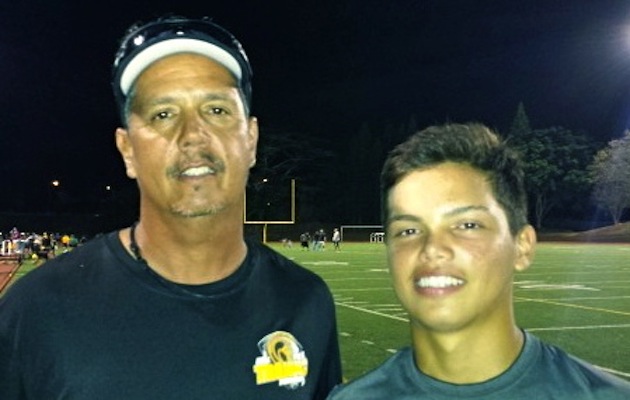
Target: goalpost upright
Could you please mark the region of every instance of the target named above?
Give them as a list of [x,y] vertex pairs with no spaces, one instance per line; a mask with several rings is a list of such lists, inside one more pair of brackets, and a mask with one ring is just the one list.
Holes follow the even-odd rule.
[[296,214],[296,203],[295,198],[296,186],[295,179],[291,179],[291,219],[283,221],[275,220],[265,220],[251,221],[247,220],[247,190],[244,194],[244,199],[243,216],[244,224],[259,225],[263,225],[263,237],[262,239],[263,243],[267,243],[267,229],[268,225],[295,224]]

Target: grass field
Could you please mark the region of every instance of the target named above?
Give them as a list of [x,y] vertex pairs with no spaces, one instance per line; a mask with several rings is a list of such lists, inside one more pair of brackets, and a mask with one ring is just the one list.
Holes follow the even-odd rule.
[[[515,284],[515,307],[518,324],[541,338],[630,381],[630,245],[554,243],[540,243],[537,248],[535,262],[528,270],[518,275]],[[336,303],[344,376],[351,379],[373,368],[401,347],[409,344],[409,331],[407,319],[393,292],[387,271],[383,244],[351,244],[343,244],[340,254],[329,250],[322,252],[306,252],[295,246],[291,249],[273,245],[275,249],[322,276],[332,290]]]
[[[630,245],[554,243],[542,243],[538,245],[534,264],[526,271],[518,275],[515,284],[515,308],[519,325],[547,341],[558,345],[572,353],[630,381]],[[336,303],[344,376],[349,380],[375,367],[401,347],[409,344],[409,331],[407,319],[392,290],[386,266],[383,244],[364,244],[344,243],[339,254],[329,250],[322,252],[302,252],[299,247],[285,248],[278,244],[270,244],[274,248],[323,277],[332,290]],[[16,280],[35,267],[28,260],[16,275]]]

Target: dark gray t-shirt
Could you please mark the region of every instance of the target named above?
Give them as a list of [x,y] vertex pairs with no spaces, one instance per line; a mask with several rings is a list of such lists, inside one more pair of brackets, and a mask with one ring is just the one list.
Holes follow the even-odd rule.
[[502,374],[490,380],[476,384],[451,384],[431,378],[418,370],[414,362],[413,353],[410,348],[404,348],[376,369],[353,381],[335,388],[327,400],[339,400],[358,399],[365,400],[378,399],[399,400],[414,399],[449,400],[453,399],[514,400],[524,399],[529,400],[551,399],[558,400],[630,400],[630,383],[598,369],[591,365],[568,354],[555,346],[544,343],[534,336],[526,333],[523,351],[513,365]]

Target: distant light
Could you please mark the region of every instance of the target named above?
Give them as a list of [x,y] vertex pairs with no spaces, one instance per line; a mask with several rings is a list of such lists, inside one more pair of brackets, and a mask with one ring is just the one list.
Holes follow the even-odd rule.
[[267,178],[263,178],[262,181],[263,183],[267,183],[268,181],[268,179]]
[[106,185],[108,186],[105,186],[106,191],[110,191],[111,190],[111,186],[110,185]]
[[135,37],[134,37],[133,41],[134,45],[138,46],[142,44],[145,41],[145,37],[143,35],[139,35]]
[[53,187],[59,187],[60,185],[60,181],[58,180],[53,180],[51,183]]

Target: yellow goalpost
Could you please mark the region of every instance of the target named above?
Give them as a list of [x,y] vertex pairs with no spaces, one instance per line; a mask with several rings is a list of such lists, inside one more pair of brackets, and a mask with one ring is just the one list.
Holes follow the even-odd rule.
[[260,221],[253,221],[247,220],[247,191],[245,191],[244,196],[244,201],[243,216],[244,224],[257,225],[262,225],[263,229],[262,233],[263,237],[262,239],[263,243],[267,243],[267,229],[268,225],[295,224],[296,207],[295,194],[296,190],[296,186],[295,179],[291,179],[291,219],[282,221],[278,220]]

